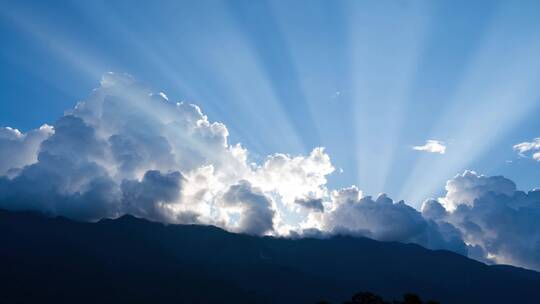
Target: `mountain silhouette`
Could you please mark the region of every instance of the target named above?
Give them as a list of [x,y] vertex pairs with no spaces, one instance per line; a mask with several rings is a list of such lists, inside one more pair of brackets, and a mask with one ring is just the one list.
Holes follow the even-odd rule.
[[31,212],[15,212],[0,210],[0,303],[315,303],[323,299],[339,304],[357,291],[368,290],[388,298],[400,298],[404,293],[412,292],[444,303],[540,303],[540,273],[510,266],[490,266],[449,251],[426,249],[418,245],[375,241],[370,239],[339,236],[328,239],[292,239],[251,236],[231,233],[212,226],[190,225],[165,225],[127,215],[113,220],[108,219],[93,223],[79,222],[60,217],[54,218]]

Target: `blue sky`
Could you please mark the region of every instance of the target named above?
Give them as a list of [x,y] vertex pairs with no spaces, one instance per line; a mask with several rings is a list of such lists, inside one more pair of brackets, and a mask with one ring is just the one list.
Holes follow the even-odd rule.
[[[0,51],[0,125],[29,130],[54,121],[97,86],[102,74],[108,71],[127,72],[157,91],[164,91],[172,100],[184,100],[198,104],[212,121],[221,121],[228,126],[232,142],[241,142],[256,158],[277,152],[305,154],[318,146],[324,146],[335,167],[344,170],[330,175],[330,186],[337,187],[355,184],[367,194],[383,192],[396,199],[403,199],[417,207],[425,197],[442,194],[445,181],[468,168],[487,175],[505,175],[525,190],[540,187],[540,163],[518,155],[511,146],[540,137],[540,4],[536,1],[296,1],[161,1],[157,4],[149,1],[11,1],[0,0],[0,33],[3,42]],[[445,142],[446,154],[430,153],[412,150],[429,139]]]

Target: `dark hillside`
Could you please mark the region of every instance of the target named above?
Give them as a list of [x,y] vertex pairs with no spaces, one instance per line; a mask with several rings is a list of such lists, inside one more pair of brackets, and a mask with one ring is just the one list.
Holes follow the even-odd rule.
[[104,220],[97,223],[81,223],[62,218],[50,218],[37,214],[0,211],[0,303],[187,303],[313,303],[324,298],[338,303],[359,290],[369,290],[389,298],[397,298],[408,291],[446,303],[538,303],[540,298],[540,273],[509,266],[489,266],[448,251],[432,251],[416,245],[380,242],[363,238],[339,237],[324,240],[314,239],[302,239],[296,240],[254,237],[230,233],[214,227],[190,225],[165,225],[127,216],[114,220]]

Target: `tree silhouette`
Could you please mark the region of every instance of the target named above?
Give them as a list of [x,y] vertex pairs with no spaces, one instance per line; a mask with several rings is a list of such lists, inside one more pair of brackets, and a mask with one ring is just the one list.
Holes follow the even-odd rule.
[[343,303],[345,304],[388,304],[388,302],[385,302],[382,297],[373,293],[369,292],[359,292],[352,296],[351,301],[347,301]]
[[[403,295],[403,301],[395,300],[391,302],[385,300],[380,296],[371,292],[358,292],[352,296],[350,300],[343,302],[343,304],[440,304],[440,302],[433,300],[428,300],[427,302],[423,302],[421,298],[417,295],[412,293],[407,293]],[[316,304],[331,304],[327,301],[323,300]]]
[[422,300],[421,299],[418,295],[410,293],[408,293],[403,296],[403,304],[423,304]]

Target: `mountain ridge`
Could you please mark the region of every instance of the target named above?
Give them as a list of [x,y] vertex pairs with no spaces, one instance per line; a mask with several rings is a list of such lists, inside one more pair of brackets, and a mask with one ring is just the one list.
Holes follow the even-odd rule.
[[114,219],[106,219],[93,223],[79,222],[59,217],[53,218],[34,212],[15,212],[0,210],[0,254],[0,303],[20,302],[25,303],[44,302],[67,303],[76,300],[81,303],[100,302],[212,303],[222,301],[240,303],[313,303],[324,298],[339,303],[357,291],[369,290],[391,298],[397,298],[405,292],[412,292],[447,303],[537,303],[540,296],[540,273],[507,265],[487,265],[446,250],[429,250],[418,245],[376,241],[371,239],[346,236],[336,236],[326,239],[307,238],[297,239],[252,236],[232,233],[214,226],[163,224],[127,215]]

